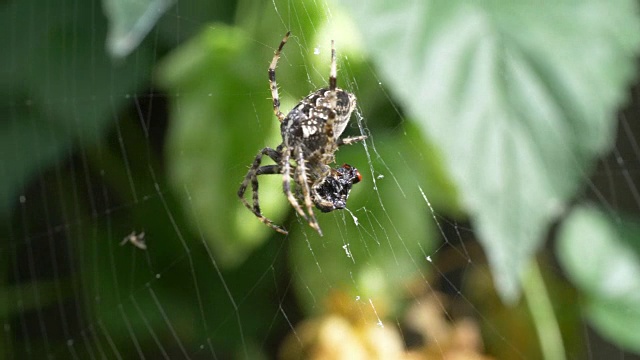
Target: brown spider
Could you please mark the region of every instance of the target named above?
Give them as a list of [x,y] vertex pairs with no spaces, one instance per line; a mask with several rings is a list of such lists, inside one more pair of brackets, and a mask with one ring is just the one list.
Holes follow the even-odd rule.
[[[324,213],[345,208],[352,185],[361,181],[361,176],[357,169],[347,165],[333,169],[329,165],[335,162],[334,154],[340,146],[355,143],[366,139],[367,135],[344,138],[340,138],[348,123],[350,116],[356,105],[356,98],[353,94],[336,87],[336,58],[334,40],[331,41],[331,65],[328,88],[322,88],[310,94],[300,101],[286,116],[281,112],[275,71],[281,52],[291,33],[287,32],[276,51],[268,69],[268,73],[274,112],[281,124],[281,134],[283,141],[276,149],[265,147],[256,156],[238,191],[238,195],[245,206],[255,214],[262,222],[281,233],[287,234],[286,230],[276,225],[261,213],[258,196],[258,175],[281,174],[283,178],[283,190],[293,208],[322,236],[322,232],[313,211],[314,205]],[[250,181],[252,186],[253,198],[253,206],[243,197]],[[261,166],[261,162],[265,154],[277,164]],[[295,197],[291,190],[291,179],[295,182]],[[304,208],[298,203],[299,198]]]

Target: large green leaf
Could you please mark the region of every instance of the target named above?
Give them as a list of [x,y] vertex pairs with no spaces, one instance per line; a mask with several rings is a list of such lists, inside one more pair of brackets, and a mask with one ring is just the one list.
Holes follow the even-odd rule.
[[163,13],[173,4],[175,0],[103,0],[103,5],[110,24],[109,32],[107,40],[107,48],[111,55],[115,57],[122,57],[126,56],[135,49],[152,28]]
[[586,300],[585,312],[595,328],[613,341],[634,351],[640,353],[640,242],[640,226],[620,220],[610,219],[594,208],[582,207],[573,211],[560,228],[557,250],[559,258],[568,275],[585,296]]
[[386,85],[419,123],[423,131],[441,149],[449,170],[460,189],[461,198],[471,215],[491,264],[496,283],[504,300],[512,301],[517,299],[522,268],[540,245],[551,221],[558,216],[579,187],[597,156],[608,149],[613,139],[615,124],[614,112],[625,98],[626,88],[635,70],[634,65],[640,38],[640,25],[635,1],[516,1],[434,1],[416,0],[401,2],[349,0],[347,4],[361,29],[366,43]]
[[[218,26],[214,29],[208,29],[171,55],[162,65],[159,72],[162,85],[176,95],[171,98],[171,120],[167,142],[167,156],[170,180],[187,209],[192,208],[193,224],[198,224],[217,252],[223,265],[235,265],[244,260],[250,251],[275,232],[260,222],[237,198],[237,190],[258,151],[267,144],[275,148],[280,141],[278,122],[273,115],[268,97],[268,86],[264,58],[256,55],[247,35],[241,29]],[[260,178],[260,202],[263,213],[281,225],[286,209],[278,176]],[[251,200],[249,187],[247,199]]]

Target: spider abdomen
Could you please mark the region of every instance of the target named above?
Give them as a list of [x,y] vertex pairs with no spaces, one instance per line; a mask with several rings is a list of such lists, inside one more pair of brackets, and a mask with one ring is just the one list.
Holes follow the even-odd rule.
[[283,140],[288,146],[300,145],[306,150],[305,153],[310,153],[314,151],[322,149],[327,143],[328,137],[326,126],[332,111],[335,113],[332,129],[334,140],[337,140],[344,131],[349,121],[351,114],[355,107],[356,103],[356,99],[354,95],[341,89],[335,89],[335,105],[332,107],[331,90],[324,88],[310,94],[303,99],[290,111],[282,122],[281,127],[281,132]]

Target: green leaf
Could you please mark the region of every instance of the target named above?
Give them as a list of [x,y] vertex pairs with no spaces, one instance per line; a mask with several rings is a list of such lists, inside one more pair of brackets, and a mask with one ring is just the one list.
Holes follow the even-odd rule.
[[640,23],[635,2],[630,0],[604,1],[511,2],[493,1],[430,1],[418,0],[399,2],[351,0],[347,3],[386,85],[418,122],[424,133],[440,148],[451,175],[459,187],[461,199],[470,213],[490,262],[497,286],[504,300],[513,301],[518,297],[521,272],[541,243],[550,223],[562,212],[568,199],[573,196],[598,156],[609,149],[614,135],[616,109],[625,98],[627,85],[635,72],[635,60],[640,42]]
[[640,237],[640,226],[620,219],[615,220],[606,216],[596,209],[588,207],[582,207],[574,210],[564,222],[559,232],[559,240],[557,250],[560,261],[569,276],[586,297],[586,307],[585,311],[595,328],[605,336],[618,344],[634,351],[640,353],[640,251],[638,241]]
[[176,1],[174,0],[103,0],[103,5],[110,24],[107,40],[107,48],[111,55],[116,58],[121,58],[126,56],[134,50],[153,27],[162,14]]
[[[170,180],[183,203],[194,224],[200,227],[218,254],[223,265],[232,266],[244,260],[251,250],[258,246],[275,232],[260,222],[238,199],[237,191],[258,151],[268,144],[275,148],[280,141],[278,121],[273,115],[269,94],[264,57],[253,53],[257,49],[244,32],[236,28],[217,26],[205,31],[167,58],[159,68],[160,82],[175,96],[170,99],[172,120],[169,127],[166,152]],[[287,209],[280,176],[263,176],[260,180],[260,202],[263,213],[278,224],[282,224]],[[250,203],[251,186],[246,196]]]
[[636,302],[635,307],[623,306],[615,301],[599,301],[599,299],[592,299],[586,306],[586,313],[593,326],[603,335],[615,343],[630,350],[640,354],[640,311]]

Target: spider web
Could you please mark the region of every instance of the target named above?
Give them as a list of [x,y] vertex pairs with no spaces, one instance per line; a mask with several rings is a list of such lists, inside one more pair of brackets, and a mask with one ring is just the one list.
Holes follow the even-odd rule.
[[[203,213],[198,202],[204,195],[189,183],[175,185],[166,175],[168,164],[162,159],[173,118],[166,112],[173,100],[188,95],[180,91],[155,88],[155,70],[167,55],[167,38],[183,45],[201,29],[218,29],[192,5],[181,0],[165,14],[162,25],[147,36],[148,57],[135,53],[126,63],[144,86],[128,92],[116,70],[104,79],[98,74],[104,43],[101,4],[95,0],[85,7],[67,0],[61,10],[47,1],[42,12],[31,3],[27,10],[3,4],[14,15],[7,35],[9,70],[20,69],[22,39],[37,39],[41,28],[52,29],[61,17],[91,16],[89,32],[75,21],[64,22],[60,31],[51,35],[67,56],[59,58],[54,48],[28,66],[25,77],[41,79],[49,92],[61,88],[59,97],[44,98],[33,87],[0,97],[0,107],[6,115],[3,124],[14,136],[23,122],[32,131],[28,147],[37,169],[21,180],[3,225],[4,242],[0,246],[4,267],[2,355],[7,358],[247,358],[272,357],[307,346],[309,331],[301,325],[336,314],[369,328],[384,329],[387,340],[397,334],[400,344],[411,349],[428,343],[440,357],[452,351],[447,342],[460,333],[484,339],[464,349],[499,356],[527,358],[538,348],[533,327],[528,325],[529,341],[514,335],[514,328],[529,321],[526,303],[517,304],[513,321],[500,316],[508,311],[493,292],[488,267],[471,225],[455,207],[446,205],[448,188],[429,178],[439,177],[418,164],[433,158],[429,146],[395,102],[378,71],[366,61],[366,50],[348,51],[350,44],[359,42],[340,8],[325,2],[301,3],[274,0],[263,7],[260,16],[280,27],[272,32],[281,35],[310,21],[317,35],[294,32],[277,70],[284,112],[308,93],[323,86],[328,77],[329,39],[335,39],[338,47],[338,84],[358,96],[359,104],[347,133],[370,136],[366,142],[337,151],[338,161],[358,166],[365,180],[354,187],[347,210],[316,215],[326,237],[320,238],[300,216],[273,213],[292,232],[287,238],[273,233],[231,266],[211,241],[206,218],[219,215]],[[640,205],[638,182],[640,151],[635,106],[621,115],[616,146],[611,155],[601,160],[581,197],[607,207],[638,212]],[[577,357],[598,358],[603,354],[633,357],[604,340],[585,323],[577,321],[570,333],[586,341],[567,340],[567,352]],[[269,107],[266,71],[270,57],[263,58],[264,93],[231,92],[233,98],[254,112],[256,128],[262,131],[276,121],[270,112],[257,111]],[[13,161],[0,165],[5,178],[12,181],[12,164],[23,164],[21,138],[9,135],[6,147]],[[59,62],[82,64],[79,45],[89,33],[91,40],[89,67],[59,73]],[[270,54],[279,43],[277,35],[269,43],[247,31],[244,41]],[[61,129],[46,120],[62,107],[72,117]],[[279,197],[264,209],[276,209],[283,197],[277,180],[261,182],[261,192],[273,187]],[[77,92],[85,75],[104,89],[84,94]],[[561,270],[550,260],[541,270],[557,283]],[[296,72],[304,73],[306,84],[292,84]],[[28,34],[21,34],[22,13],[27,13]],[[59,139],[70,132],[74,141],[60,145]],[[248,157],[234,169],[244,171],[252,159]],[[143,231],[146,250],[135,246]],[[237,192],[236,188],[212,188],[212,192]],[[178,115],[189,105],[178,101]],[[107,113],[103,126],[96,119]],[[49,154],[62,154],[52,163]],[[204,102],[211,95],[199,92]],[[263,138],[264,145],[278,145]]]

